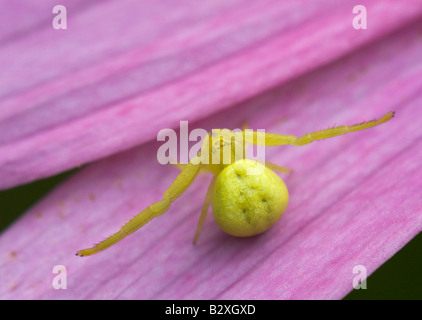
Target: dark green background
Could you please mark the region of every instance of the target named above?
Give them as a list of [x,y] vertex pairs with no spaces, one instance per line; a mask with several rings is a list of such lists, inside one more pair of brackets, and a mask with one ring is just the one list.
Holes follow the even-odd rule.
[[[422,300],[422,233],[420,233],[400,251],[373,273],[367,280],[367,290],[354,290],[344,298],[348,300],[357,299],[413,299]],[[5,229],[31,206],[58,184],[77,171],[77,169],[49,178],[45,179],[4,191],[0,191],[0,232]]]

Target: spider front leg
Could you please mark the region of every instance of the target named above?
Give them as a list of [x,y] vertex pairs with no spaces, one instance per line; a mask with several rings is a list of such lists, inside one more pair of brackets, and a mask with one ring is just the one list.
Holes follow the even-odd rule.
[[394,112],[390,112],[379,119],[366,122],[349,126],[340,126],[328,129],[318,131],[307,134],[299,138],[292,135],[284,135],[268,133],[265,133],[265,139],[258,139],[257,132],[250,133],[244,132],[245,139],[248,143],[252,143],[256,145],[260,145],[264,144],[265,146],[292,145],[300,146],[308,144],[314,141],[333,137],[345,134],[349,132],[353,132],[362,130],[373,127],[388,121],[394,116]]
[[191,184],[195,179],[201,167],[200,161],[191,162],[186,165],[168,189],[164,193],[162,200],[152,204],[125,224],[119,231],[91,248],[78,251],[76,255],[83,256],[92,255],[104,250],[115,244],[124,238],[137,230],[154,218],[162,214],[168,210],[172,202],[182,194]]

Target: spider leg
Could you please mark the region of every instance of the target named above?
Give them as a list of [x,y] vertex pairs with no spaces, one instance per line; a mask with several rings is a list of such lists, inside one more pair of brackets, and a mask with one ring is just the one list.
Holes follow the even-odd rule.
[[189,187],[196,177],[201,167],[200,163],[197,164],[189,163],[182,170],[168,189],[164,193],[162,200],[152,204],[125,224],[119,231],[91,248],[78,251],[77,255],[82,256],[86,256],[95,254],[110,247],[137,230],[154,218],[162,214],[168,210],[172,202],[176,199]]
[[394,112],[390,112],[379,119],[361,123],[349,126],[340,126],[328,129],[318,131],[307,134],[299,138],[292,135],[282,135],[269,133],[265,133],[265,138],[261,143],[257,136],[257,132],[253,132],[251,135],[245,134],[245,140],[250,143],[262,145],[262,142],[264,142],[266,146],[290,145],[294,145],[299,146],[308,144],[314,141],[333,137],[345,134],[349,132],[354,132],[373,127],[388,121],[394,116]]
[[196,231],[193,241],[193,244],[196,244],[198,240],[202,227],[205,221],[210,204],[212,199],[215,183],[217,176],[213,176],[213,177],[210,183],[207,191],[206,196],[202,209],[200,217]]

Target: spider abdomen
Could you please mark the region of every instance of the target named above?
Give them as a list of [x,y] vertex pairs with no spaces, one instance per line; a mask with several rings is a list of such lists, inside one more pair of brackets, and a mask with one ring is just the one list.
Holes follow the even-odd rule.
[[288,202],[288,193],[286,185],[278,175],[256,161],[245,159],[236,162],[226,167],[218,176],[216,182],[213,196],[212,205],[215,220],[222,230],[231,235],[240,237],[251,236],[264,232],[278,221],[284,212]]

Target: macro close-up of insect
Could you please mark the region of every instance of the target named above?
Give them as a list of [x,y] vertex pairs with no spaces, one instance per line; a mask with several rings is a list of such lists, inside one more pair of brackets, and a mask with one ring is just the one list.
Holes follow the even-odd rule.
[[[217,136],[212,132],[203,138],[201,151],[185,165],[179,165],[181,171],[169,188],[165,191],[161,200],[150,205],[128,222],[116,233],[92,247],[78,251],[76,255],[83,256],[93,255],[110,247],[143,226],[152,219],[161,215],[167,211],[171,205],[192,183],[200,172],[210,172],[213,176],[208,188],[194,237],[193,244],[197,242],[211,202],[215,220],[221,229],[232,236],[245,237],[259,234],[267,230],[277,222],[283,214],[287,207],[289,196],[287,188],[283,181],[274,171],[288,173],[292,170],[270,162],[252,160],[245,158],[245,150],[248,145],[260,145],[265,147],[287,145],[302,146],[317,140],[325,139],[373,127],[388,121],[393,118],[395,112],[390,112],[378,119],[357,124],[339,126],[306,134],[298,138],[294,136],[252,131],[246,128],[238,132],[227,130],[221,130]],[[223,153],[228,148],[229,152]]]
[[[422,142],[421,138],[422,72],[422,0],[344,1],[247,0],[109,1],[64,0],[59,4],[46,0],[3,0],[0,35],[0,300],[145,300],[142,310],[154,315],[206,316],[213,314],[259,314],[263,309],[258,300],[360,300],[421,299],[422,237]],[[235,301],[222,310],[213,307],[215,301]],[[275,315],[283,309],[273,302]],[[149,300],[168,301],[157,306]]]

